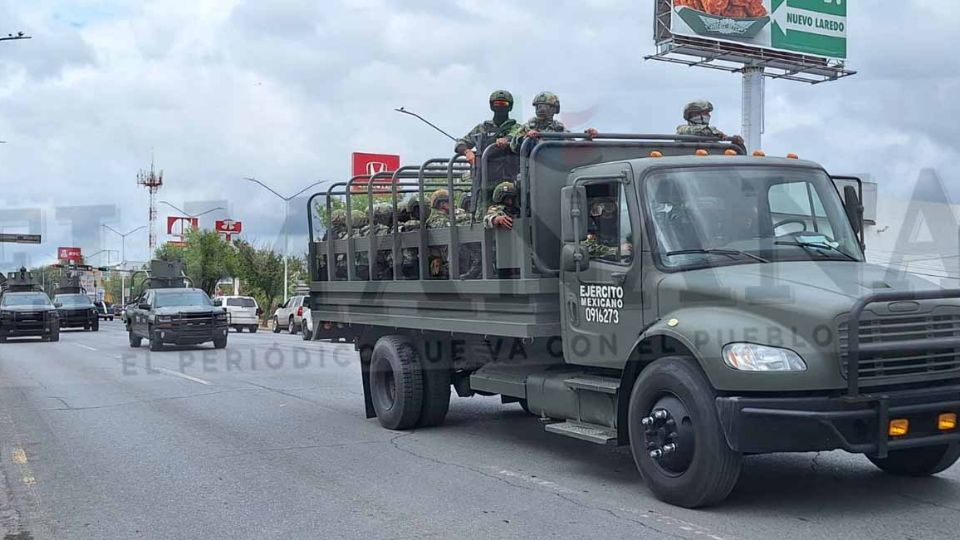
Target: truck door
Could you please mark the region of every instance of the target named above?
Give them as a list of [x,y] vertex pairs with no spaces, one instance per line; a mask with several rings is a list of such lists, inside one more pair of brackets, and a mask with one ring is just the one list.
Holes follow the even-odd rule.
[[144,303],[152,305],[152,301],[153,295],[152,291],[145,291],[140,297],[133,306],[134,311],[131,320],[135,333],[142,336],[148,336],[148,327],[149,311],[141,308],[140,304]]
[[[608,176],[594,174],[574,180],[574,186],[567,189],[562,206],[567,206],[568,195],[573,195],[572,209],[563,217],[564,261],[560,270],[564,360],[568,363],[619,368],[627,358],[643,326],[640,257],[635,255],[641,248],[639,205],[630,167],[624,164],[610,164],[616,169]],[[586,260],[586,265],[569,265],[569,254],[579,252]]]

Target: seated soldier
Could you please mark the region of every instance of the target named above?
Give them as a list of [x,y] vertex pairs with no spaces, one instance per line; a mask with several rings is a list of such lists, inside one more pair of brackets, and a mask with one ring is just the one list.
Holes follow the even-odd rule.
[[[360,238],[365,236],[369,231],[367,225],[369,221],[367,213],[359,210],[355,210],[351,212],[352,238]],[[370,280],[370,273],[369,258],[366,250],[355,251],[355,276],[360,280]]]
[[[485,228],[490,229],[512,230],[514,226],[514,220],[522,214],[518,204],[518,191],[513,182],[505,181],[497,184],[492,197],[492,203],[488,208],[483,220]],[[498,268],[496,262],[496,253],[494,250],[494,265],[497,269],[498,279],[512,279],[519,276],[519,268]]]

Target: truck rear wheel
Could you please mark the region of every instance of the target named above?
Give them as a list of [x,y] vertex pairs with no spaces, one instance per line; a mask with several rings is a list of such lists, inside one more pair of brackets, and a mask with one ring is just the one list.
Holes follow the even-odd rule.
[[423,382],[420,359],[416,349],[408,340],[400,336],[385,336],[378,340],[373,351],[370,368],[371,397],[378,420],[384,428],[395,430],[403,430],[413,428],[420,419],[423,401]]
[[729,448],[721,428],[714,403],[716,394],[693,358],[677,356],[660,359],[644,369],[634,386],[630,399],[628,420],[631,449],[636,464],[647,485],[658,499],[681,507],[694,508],[717,504],[726,498],[736,484],[741,469],[741,455]]
[[423,376],[423,400],[420,418],[417,427],[431,427],[441,425],[444,421],[449,409],[451,393],[451,365],[448,359],[444,358],[433,363],[429,359],[421,362],[421,369]]
[[939,473],[949,468],[960,459],[960,443],[952,443],[945,445],[917,448],[891,451],[887,458],[879,458],[867,457],[870,461],[880,469],[890,474],[901,476],[923,477]]

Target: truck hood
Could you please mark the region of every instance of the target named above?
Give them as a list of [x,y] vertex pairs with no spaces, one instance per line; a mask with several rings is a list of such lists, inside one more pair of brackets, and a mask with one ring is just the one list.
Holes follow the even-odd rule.
[[941,286],[915,275],[872,264],[837,261],[796,261],[732,266],[675,273],[661,279],[658,290],[658,307],[661,317],[682,307],[712,305],[730,307],[765,306],[778,305],[781,310],[815,312],[828,319],[849,311],[859,298],[875,293],[944,290]]
[[203,314],[224,313],[223,309],[207,306],[170,306],[172,307],[155,308],[153,312],[156,315],[176,315],[180,313],[189,314]]

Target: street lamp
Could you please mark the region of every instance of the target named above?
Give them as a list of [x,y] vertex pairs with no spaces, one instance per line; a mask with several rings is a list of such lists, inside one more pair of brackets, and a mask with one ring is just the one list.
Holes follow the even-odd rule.
[[285,197],[273,189],[257,179],[249,177],[243,179],[257,184],[284,201],[283,210],[283,229],[284,241],[283,252],[284,274],[284,302],[288,301],[288,229],[287,225],[288,211],[288,206],[290,201],[315,186],[322,184],[324,181],[317,181],[307,186],[292,196]]
[[[111,231],[120,236],[122,240],[121,257],[121,265],[125,266],[126,262],[125,253],[125,241],[126,237],[134,233],[147,228],[147,226],[140,226],[126,233],[122,233],[105,224],[101,224],[102,227]],[[121,271],[121,303],[125,305],[126,301],[125,292],[125,274]]]
[[216,207],[197,214],[191,214],[170,203],[166,201],[159,201],[159,203],[164,204],[176,210],[185,216],[189,218],[196,218],[213,212],[219,210],[227,210],[222,207]]

